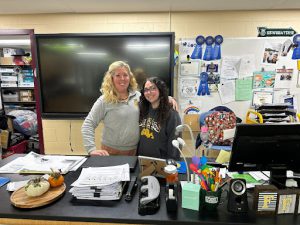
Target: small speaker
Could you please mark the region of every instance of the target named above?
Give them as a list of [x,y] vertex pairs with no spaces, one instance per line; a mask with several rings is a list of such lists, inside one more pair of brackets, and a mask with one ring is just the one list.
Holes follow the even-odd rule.
[[244,213],[248,211],[248,203],[247,196],[246,181],[243,179],[232,179],[230,182],[229,188],[228,199],[228,203],[227,208],[229,212],[236,213]]

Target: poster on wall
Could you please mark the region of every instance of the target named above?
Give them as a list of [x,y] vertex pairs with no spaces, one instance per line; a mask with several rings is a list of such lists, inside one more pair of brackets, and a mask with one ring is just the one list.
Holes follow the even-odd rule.
[[200,72],[201,62],[200,60],[193,60],[189,61],[180,61],[180,75],[183,76],[199,76]]
[[240,79],[253,76],[253,71],[255,71],[255,56],[254,54],[250,54],[248,55],[243,55],[241,58],[239,70],[239,79]]
[[217,92],[218,90],[218,84],[220,84],[220,61],[218,60],[219,61],[214,61],[203,63],[203,65],[202,67],[205,72],[207,72],[208,76],[208,85],[210,92]]
[[274,43],[266,41],[264,45],[263,57],[262,58],[262,63],[267,64],[276,64],[279,59],[279,56],[282,45],[281,43]]
[[233,80],[227,80],[229,81],[224,80],[219,86],[219,88],[218,90],[222,104],[226,104],[235,101],[235,81]]
[[195,39],[181,39],[179,43],[179,59],[180,61],[184,61],[188,59],[191,56],[196,45],[196,43]]
[[273,102],[273,92],[269,91],[255,91],[254,90],[253,95],[252,105],[259,106],[265,104],[272,104]]
[[221,78],[224,79],[237,79],[238,77],[238,69],[240,62],[241,58],[240,57],[230,56],[226,56],[222,58],[221,73]]
[[241,79],[237,79],[236,82],[235,99],[237,101],[247,101],[252,99],[252,89],[253,83],[252,85],[253,79],[249,77],[250,78]]
[[276,75],[275,71],[262,71],[260,72],[254,72],[253,75],[253,88],[274,88],[275,79],[275,75]]
[[293,69],[287,69],[283,68],[281,69],[276,69],[275,84],[274,88],[281,89],[290,88],[292,87]]
[[219,62],[215,61],[216,62],[210,62],[209,64],[205,64],[205,72],[209,73],[208,74],[208,84],[219,84],[220,82],[220,74],[219,69],[220,67]]
[[180,90],[180,96],[183,97],[197,97],[197,92],[200,81],[200,79],[199,78],[187,77],[185,78],[180,78],[180,86],[179,84]]

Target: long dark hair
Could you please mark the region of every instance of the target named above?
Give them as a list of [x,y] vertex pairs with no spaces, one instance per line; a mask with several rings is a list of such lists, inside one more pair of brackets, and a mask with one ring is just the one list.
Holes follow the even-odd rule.
[[160,103],[158,108],[157,109],[157,113],[158,113],[157,117],[157,121],[160,126],[162,125],[164,121],[168,118],[171,107],[169,102],[168,95],[168,89],[164,81],[156,77],[150,77],[145,81],[142,87],[140,101],[139,105],[140,111],[139,121],[141,122],[143,119],[147,117],[151,103],[145,98],[144,93],[145,83],[148,81],[154,84],[155,84],[159,91],[159,97]]

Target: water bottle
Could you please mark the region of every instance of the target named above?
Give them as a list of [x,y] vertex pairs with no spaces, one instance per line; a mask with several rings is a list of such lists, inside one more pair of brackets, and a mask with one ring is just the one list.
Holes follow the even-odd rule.
[[206,126],[202,126],[201,128],[200,137],[202,142],[201,143],[204,147],[208,147],[209,142],[208,138],[209,140],[209,136],[208,127]]
[[202,140],[201,144],[203,147],[202,156],[204,156],[204,151],[207,150],[208,146],[209,148],[209,136],[208,127],[206,126],[202,126],[201,129],[200,136],[201,142]]

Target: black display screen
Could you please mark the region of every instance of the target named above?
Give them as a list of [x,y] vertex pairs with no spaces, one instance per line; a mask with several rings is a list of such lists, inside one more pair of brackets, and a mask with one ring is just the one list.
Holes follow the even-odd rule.
[[300,124],[238,124],[236,129],[229,166],[229,171],[255,171],[283,169],[284,170],[292,170],[298,172],[300,168]]
[[124,34],[54,34],[36,35],[38,70],[38,78],[40,87],[41,99],[41,109],[43,118],[81,118],[87,115],[93,104],[100,95],[100,87],[105,73],[112,62],[121,60],[126,62],[130,65],[132,72],[138,71],[142,71],[148,76],[157,76],[164,80],[169,88],[170,96],[173,92],[174,54],[174,33],[154,33]]

